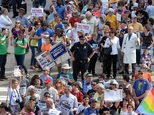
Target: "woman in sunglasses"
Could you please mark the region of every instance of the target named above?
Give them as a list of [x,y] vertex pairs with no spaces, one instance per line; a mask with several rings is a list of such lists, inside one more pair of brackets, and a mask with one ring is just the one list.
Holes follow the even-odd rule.
[[[36,97],[35,96],[31,96],[28,103],[27,104],[31,105],[32,108],[33,106],[33,112],[35,115],[39,115],[40,112],[40,108],[37,106],[36,101]],[[22,115],[23,113],[25,115],[27,113],[26,106],[21,110],[20,114]]]
[[25,29],[21,24],[20,20],[16,20],[15,25],[12,29],[11,32],[12,36],[11,34],[11,40],[10,45],[13,46],[13,40],[17,38],[17,34],[20,30],[21,31],[25,34],[23,35],[27,35],[25,33]]

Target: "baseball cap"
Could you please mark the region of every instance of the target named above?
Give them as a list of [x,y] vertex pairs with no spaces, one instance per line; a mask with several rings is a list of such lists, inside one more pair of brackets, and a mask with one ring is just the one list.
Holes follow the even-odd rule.
[[43,82],[46,83],[51,83],[53,81],[49,78],[45,78],[47,79]]
[[96,102],[98,101],[94,98],[91,98],[89,101],[89,103]]

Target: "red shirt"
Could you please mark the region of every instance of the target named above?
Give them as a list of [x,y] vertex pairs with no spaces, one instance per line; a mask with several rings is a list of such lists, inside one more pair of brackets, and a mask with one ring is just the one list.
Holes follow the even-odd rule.
[[83,96],[82,92],[78,91],[80,92],[76,92],[72,91],[71,93],[75,96],[77,97],[78,102],[83,102]]
[[80,23],[81,22],[80,18],[74,19],[74,17],[72,16],[69,21],[69,22],[73,28],[75,23],[75,22],[79,22]]

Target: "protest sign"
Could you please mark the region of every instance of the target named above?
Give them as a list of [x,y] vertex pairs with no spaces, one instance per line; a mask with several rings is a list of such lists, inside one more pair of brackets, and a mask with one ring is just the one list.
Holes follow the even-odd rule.
[[32,16],[38,17],[42,17],[43,15],[43,8],[31,8],[31,12]]
[[118,22],[121,22],[122,17],[121,14],[117,13],[116,14],[116,18]]
[[40,94],[40,93],[43,88],[43,86],[35,86],[36,93],[39,94]]
[[62,43],[61,41],[59,44],[54,45],[50,51],[50,53],[53,59],[55,60],[59,58],[61,56],[67,52],[66,48],[65,47]]
[[49,53],[48,54],[45,50],[45,52],[41,53],[35,57],[37,61],[41,67],[42,69],[47,66],[48,67],[50,68],[54,66],[55,64]]
[[[122,95],[122,90],[115,90],[117,91],[113,90],[108,90],[110,91],[105,90],[104,93],[104,100],[107,102],[115,102],[122,101],[123,96]],[[114,94],[114,99],[113,97]]]
[[108,6],[108,0],[101,0],[103,5],[103,8],[106,8],[107,10]]
[[77,26],[77,31],[83,31],[85,33],[89,34],[90,32],[90,25],[88,24],[78,23]]
[[46,101],[40,101],[42,100],[38,101],[38,104],[37,104],[41,111],[42,110],[44,109],[42,108],[46,108]]
[[56,60],[55,61],[56,64],[59,64],[67,60],[68,59],[70,59],[70,54],[67,52],[65,53]]
[[61,79],[67,86],[68,83],[67,78],[69,78],[69,76],[64,74],[61,74],[59,79]]
[[65,103],[61,103],[60,108],[61,111],[63,115],[68,115],[70,111],[71,108],[69,104]]
[[50,109],[48,113],[50,114],[48,115],[58,115],[62,112],[56,109]]
[[20,95],[22,95],[26,94],[26,85],[20,85],[19,91]]

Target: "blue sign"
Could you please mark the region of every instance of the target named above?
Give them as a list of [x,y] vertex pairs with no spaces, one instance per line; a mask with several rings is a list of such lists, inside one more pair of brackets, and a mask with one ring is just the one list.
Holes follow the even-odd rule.
[[61,43],[60,43],[58,44],[53,48],[50,50],[50,53],[53,59],[55,60],[61,56],[68,51],[66,50],[65,46]]

